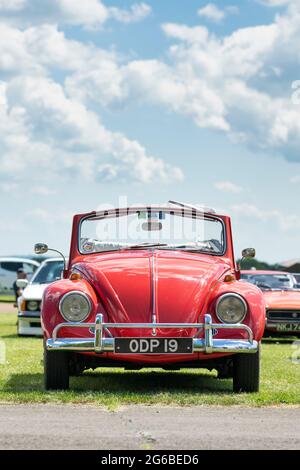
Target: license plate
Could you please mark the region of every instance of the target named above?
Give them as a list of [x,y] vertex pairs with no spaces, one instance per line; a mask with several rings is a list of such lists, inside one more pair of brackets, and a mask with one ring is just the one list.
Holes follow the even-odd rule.
[[192,338],[115,338],[115,353],[126,354],[189,354],[193,353],[193,342]]
[[278,324],[276,325],[277,331],[288,332],[300,332],[300,323],[296,324],[290,323],[286,324]]

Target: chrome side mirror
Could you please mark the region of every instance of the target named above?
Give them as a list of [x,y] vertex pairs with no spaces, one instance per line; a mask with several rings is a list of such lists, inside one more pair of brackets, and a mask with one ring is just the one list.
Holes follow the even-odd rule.
[[246,259],[255,258],[256,254],[256,250],[253,248],[247,248],[243,250],[242,251],[242,257],[237,266],[238,270],[242,269],[241,268],[241,265],[244,259]]
[[66,260],[64,254],[59,251],[55,249],[49,248],[47,244],[41,243],[36,243],[34,246],[34,252],[39,255],[47,253],[48,251],[52,251],[57,253],[63,258],[64,264],[64,270],[66,270]]
[[34,246],[34,252],[39,255],[42,254],[44,254],[48,252],[48,245],[43,243],[36,243]]
[[25,289],[27,286],[29,282],[27,279],[17,279],[16,282],[17,287],[21,289]]
[[255,258],[256,254],[256,250],[253,248],[247,248],[242,251],[242,259],[253,258]]

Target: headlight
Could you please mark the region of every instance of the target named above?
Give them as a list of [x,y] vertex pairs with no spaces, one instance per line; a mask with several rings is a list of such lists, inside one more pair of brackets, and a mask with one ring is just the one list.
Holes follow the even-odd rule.
[[239,323],[243,321],[246,315],[247,311],[247,305],[244,299],[240,295],[232,293],[228,293],[221,296],[218,300],[216,306],[216,313],[218,318],[221,322],[228,323]]
[[91,311],[91,302],[87,295],[81,292],[72,291],[64,295],[61,300],[59,304],[59,309],[61,314],[65,320],[72,322],[81,322],[85,320],[89,315]]
[[30,311],[37,311],[39,308],[39,302],[37,301],[28,301],[27,304],[27,309]]

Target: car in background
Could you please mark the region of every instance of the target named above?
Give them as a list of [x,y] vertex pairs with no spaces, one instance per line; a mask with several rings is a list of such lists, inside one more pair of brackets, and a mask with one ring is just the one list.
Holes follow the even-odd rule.
[[297,289],[297,282],[294,275],[290,273],[279,271],[267,271],[251,270],[249,271],[241,271],[241,279],[245,280],[259,287],[263,292],[266,305],[266,332],[273,333],[300,335],[300,289]]
[[295,287],[300,288],[300,273],[291,273],[294,277],[296,279],[297,285],[297,286]]
[[25,287],[22,294],[18,300],[18,314],[17,331],[19,336],[42,336],[41,321],[41,303],[43,294],[46,287],[51,283],[61,278],[61,275],[64,268],[64,261],[60,258],[49,258],[42,263],[34,275],[30,283],[23,282],[23,280],[18,281],[18,285],[21,284]]
[[31,259],[20,257],[0,257],[0,296],[9,298],[15,295],[13,288],[13,285],[16,280],[17,276],[17,271],[22,268],[27,275],[27,279],[30,280],[40,265],[40,262]]

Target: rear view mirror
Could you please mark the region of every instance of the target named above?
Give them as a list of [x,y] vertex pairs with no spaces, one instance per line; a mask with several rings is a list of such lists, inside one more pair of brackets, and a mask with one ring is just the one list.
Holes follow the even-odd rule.
[[148,222],[144,222],[142,225],[142,230],[145,231],[158,231],[162,230],[162,223],[154,221],[150,221]]

